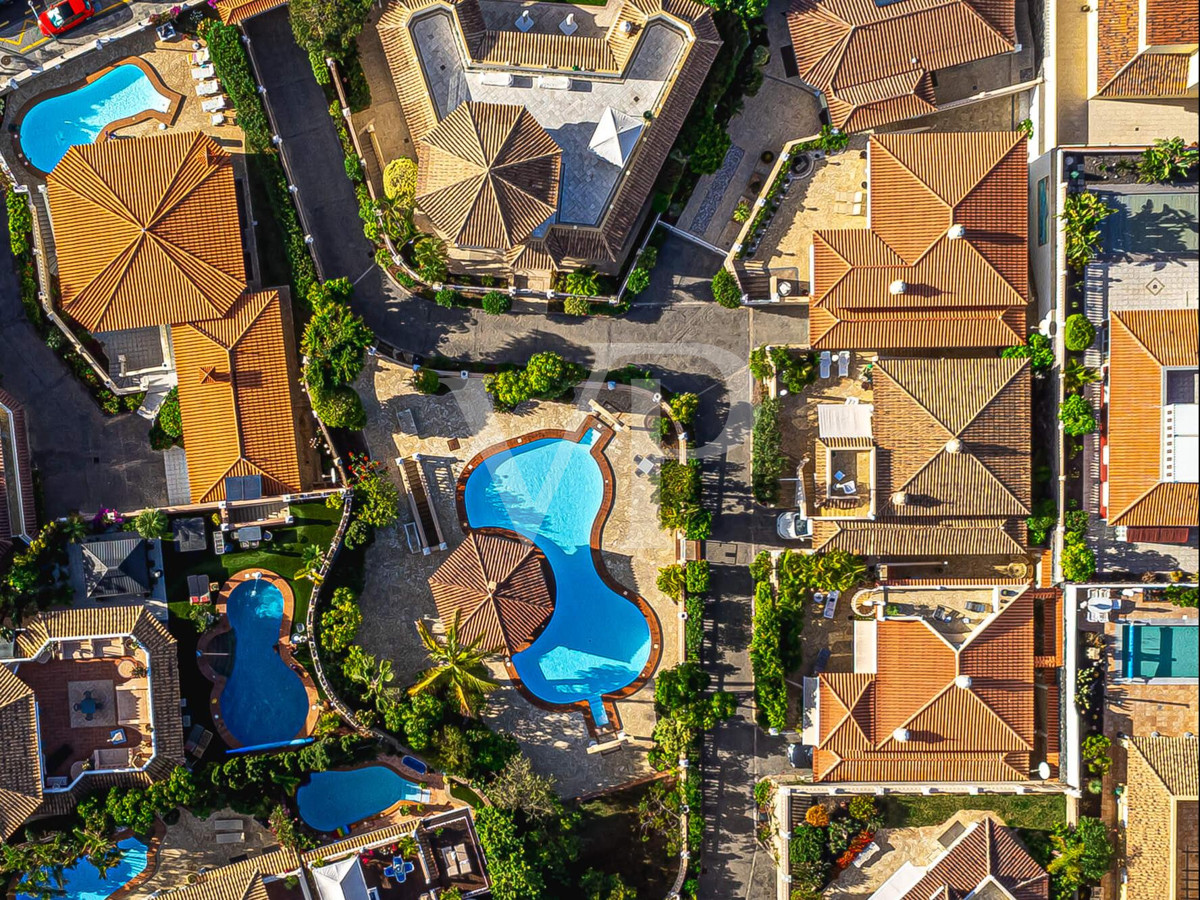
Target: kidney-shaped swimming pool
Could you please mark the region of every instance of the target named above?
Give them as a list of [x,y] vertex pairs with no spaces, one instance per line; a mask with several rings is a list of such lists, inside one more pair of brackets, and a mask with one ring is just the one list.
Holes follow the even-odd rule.
[[370,765],[355,769],[316,772],[311,775],[309,782],[298,789],[296,799],[299,814],[306,824],[318,831],[329,832],[346,827],[388,809],[401,801],[428,802],[430,798],[429,790],[404,778],[387,765]]
[[512,664],[526,688],[542,701],[563,705],[587,700],[599,725],[604,720],[599,698],[632,684],[646,666],[652,647],[650,624],[638,605],[612,589],[595,566],[591,549],[591,532],[596,518],[604,512],[604,480],[598,460],[591,454],[598,432],[589,429],[578,442],[563,438],[545,438],[485,455],[468,474],[463,495],[466,517],[471,528],[491,526],[511,529],[531,539],[545,555],[553,571],[556,588],[555,609],[547,626],[528,648],[512,656]]

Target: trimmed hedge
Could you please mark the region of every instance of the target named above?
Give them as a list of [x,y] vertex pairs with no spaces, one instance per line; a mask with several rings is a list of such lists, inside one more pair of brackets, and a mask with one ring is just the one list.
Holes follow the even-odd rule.
[[1065,323],[1064,338],[1066,349],[1073,352],[1083,351],[1092,346],[1096,334],[1094,325],[1082,314],[1077,313],[1068,317]]

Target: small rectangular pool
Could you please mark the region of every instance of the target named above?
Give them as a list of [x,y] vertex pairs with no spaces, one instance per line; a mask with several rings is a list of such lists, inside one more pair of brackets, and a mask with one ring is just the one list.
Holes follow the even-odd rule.
[[1126,624],[1122,629],[1123,674],[1126,678],[1149,679],[1200,679],[1200,628],[1189,625],[1160,625]]
[[1116,191],[1098,191],[1107,205],[1118,210],[1101,224],[1104,252],[1112,254],[1152,254],[1194,252],[1200,247],[1197,220],[1200,201],[1195,190],[1178,190],[1143,187],[1139,185]]

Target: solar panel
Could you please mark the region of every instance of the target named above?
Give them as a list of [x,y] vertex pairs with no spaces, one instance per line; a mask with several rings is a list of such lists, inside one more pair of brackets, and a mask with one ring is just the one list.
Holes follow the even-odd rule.
[[262,485],[261,476],[253,475],[249,476],[231,476],[225,478],[225,485],[226,499],[230,501],[253,500],[262,498]]

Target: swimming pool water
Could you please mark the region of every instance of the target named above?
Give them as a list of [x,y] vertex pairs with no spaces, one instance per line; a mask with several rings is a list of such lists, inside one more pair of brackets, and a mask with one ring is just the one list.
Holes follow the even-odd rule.
[[226,728],[244,747],[290,740],[298,736],[307,719],[308,697],[300,677],[282,660],[277,651],[284,608],[283,594],[272,583],[250,579],[238,584],[229,595],[226,613],[234,633],[233,664],[231,672],[220,695],[220,709]]
[[1186,625],[1158,626],[1131,624],[1125,626],[1123,637],[1126,677],[1137,678],[1200,678],[1200,628]]
[[299,815],[310,827],[323,832],[331,832],[376,814],[403,800],[418,802],[427,801],[430,793],[419,785],[404,778],[387,765],[374,765],[350,770],[334,770],[312,773],[309,782],[298,789],[296,797]]
[[[107,871],[105,877],[101,878],[98,869],[84,858],[63,872],[64,882],[62,893],[58,892],[56,882],[51,878],[50,886],[54,894],[72,900],[104,900],[144,871],[147,865],[147,845],[135,838],[127,838],[116,845],[123,851],[120,860]],[[31,895],[17,893],[17,900],[34,900]]]
[[591,529],[602,504],[604,488],[600,467],[589,451],[597,435],[589,430],[581,443],[551,437],[502,451],[485,459],[468,477],[463,497],[470,526],[509,528],[531,539],[546,557],[553,571],[556,588],[555,610],[548,624],[531,646],[513,656],[512,662],[527,689],[546,702],[566,704],[586,699],[595,711],[601,695],[619,690],[636,679],[650,656],[651,644],[650,626],[639,607],[607,586],[595,568],[590,549]]
[[125,64],[116,67],[91,83],[70,92],[39,101],[26,112],[20,126],[20,141],[23,152],[31,164],[44,172],[51,172],[72,145],[92,143],[106,126],[115,121],[149,110],[164,112],[170,110],[171,100],[158,91],[144,72],[137,65]]

